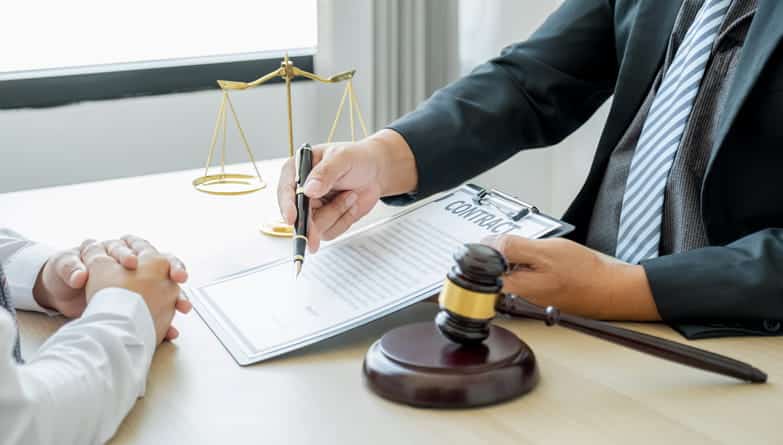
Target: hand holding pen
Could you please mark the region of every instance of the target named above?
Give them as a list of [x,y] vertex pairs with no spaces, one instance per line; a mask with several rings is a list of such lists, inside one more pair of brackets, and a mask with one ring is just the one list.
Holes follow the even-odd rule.
[[[404,143],[402,137],[392,130],[382,130],[379,134],[354,143],[349,142],[314,145],[312,149],[312,170],[304,187],[304,192],[310,199],[310,220],[308,234],[308,249],[310,253],[317,252],[321,241],[329,241],[337,238],[373,209],[381,197],[409,193],[416,189],[415,177],[409,188],[404,181],[409,173],[415,176],[416,170],[412,154],[409,149],[407,155],[397,153],[392,143],[386,141],[388,134]],[[286,161],[281,169],[277,192],[280,213],[286,223],[293,225],[296,217],[296,178],[295,157]],[[410,164],[411,170],[405,168],[406,163]]]

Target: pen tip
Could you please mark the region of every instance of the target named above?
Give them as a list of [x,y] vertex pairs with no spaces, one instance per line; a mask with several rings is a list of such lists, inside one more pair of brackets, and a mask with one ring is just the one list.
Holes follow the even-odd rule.
[[295,277],[298,278],[301,272],[302,266],[302,262],[300,261],[295,261],[295,269],[296,273]]

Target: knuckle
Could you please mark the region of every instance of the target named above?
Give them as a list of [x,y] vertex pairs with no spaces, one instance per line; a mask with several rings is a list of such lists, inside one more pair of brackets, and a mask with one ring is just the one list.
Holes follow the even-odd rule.
[[105,243],[106,250],[109,255],[113,255],[115,254],[122,253],[122,251],[121,247],[125,245],[118,240],[113,240]]
[[95,255],[97,256],[92,256],[86,259],[85,263],[88,268],[92,268],[105,265],[109,265],[116,264],[114,260],[106,256],[100,255]]
[[337,145],[330,149],[329,158],[336,160],[343,160],[346,156],[348,152],[346,145]]
[[93,239],[85,239],[81,244],[79,248],[79,251],[83,253],[87,252],[97,244],[97,241]]
[[153,254],[148,256],[147,256],[143,263],[143,269],[147,270],[154,274],[161,274],[165,273],[169,270],[170,264],[168,258],[162,255],[158,254]]
[[494,247],[501,253],[504,255],[508,255],[509,252],[512,251],[512,245],[513,241],[511,237],[507,235],[502,235],[496,239],[494,243]]
[[355,197],[353,201],[351,199],[352,194],[350,193],[345,193],[341,200],[341,207],[344,213],[350,210],[355,202]]
[[[279,183],[282,184],[292,183],[293,179],[294,167],[293,159],[289,158],[284,164],[281,170],[281,174],[279,179]],[[280,191],[284,191],[283,190],[282,186]]]
[[524,293],[524,289],[520,280],[514,274],[503,277],[503,291],[507,293],[511,293],[519,295]]
[[56,268],[60,268],[68,259],[71,256],[69,252],[62,252],[54,255],[50,260],[52,265]]
[[136,238],[134,235],[130,234],[124,234],[120,239],[125,242],[129,243]]
[[166,253],[162,255],[168,260],[170,264],[182,267],[184,268],[184,263],[175,255],[170,253]]
[[68,272],[73,270],[77,268],[82,262],[76,258],[72,257],[65,257],[65,259],[58,265],[61,270]]
[[153,255],[152,255],[149,261],[150,265],[151,265],[156,268],[168,267],[169,263],[169,259],[164,256],[159,254],[155,254]]

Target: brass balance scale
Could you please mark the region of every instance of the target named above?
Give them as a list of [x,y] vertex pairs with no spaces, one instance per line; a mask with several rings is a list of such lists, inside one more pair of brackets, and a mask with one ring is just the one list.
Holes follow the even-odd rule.
[[[250,82],[219,80],[217,82],[222,92],[222,98],[220,104],[203,175],[193,180],[192,184],[196,190],[207,194],[223,196],[232,196],[250,194],[264,189],[267,184],[263,179],[228,92],[255,88],[275,78],[282,78],[285,82],[287,102],[289,157],[293,156],[294,151],[291,83],[295,77],[302,77],[323,83],[330,84],[345,82],[345,88],[326,142],[332,142],[346,101],[349,105],[349,117],[351,141],[355,141],[356,125],[357,119],[363,135],[367,137],[367,129],[353,88],[352,81],[356,71],[352,70],[336,74],[325,78],[296,67],[286,53],[280,68]],[[246,174],[226,171],[225,164],[227,145],[227,123],[229,110],[232,116],[252,167],[254,174]],[[281,221],[262,224],[261,232],[269,236],[288,237],[293,236],[293,228]],[[215,151],[220,139],[221,146],[219,172],[210,175],[210,169],[215,157]]]

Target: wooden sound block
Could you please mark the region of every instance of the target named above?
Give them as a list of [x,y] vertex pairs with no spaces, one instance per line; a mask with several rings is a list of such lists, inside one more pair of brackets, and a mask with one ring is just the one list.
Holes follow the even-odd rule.
[[367,384],[375,393],[390,400],[419,407],[442,408],[466,408],[494,404],[515,398],[531,390],[538,381],[539,375],[535,357],[531,349],[515,335],[504,328],[492,325],[489,336],[483,344],[467,346],[454,343],[444,337],[433,322],[422,322],[399,327],[387,333],[370,347],[365,358],[363,369]]

